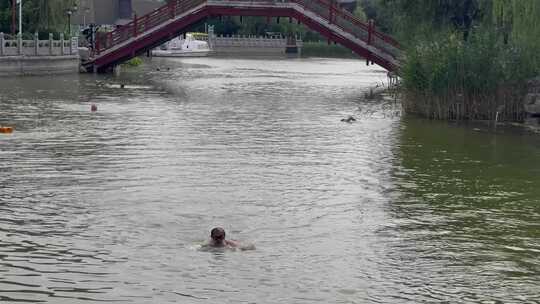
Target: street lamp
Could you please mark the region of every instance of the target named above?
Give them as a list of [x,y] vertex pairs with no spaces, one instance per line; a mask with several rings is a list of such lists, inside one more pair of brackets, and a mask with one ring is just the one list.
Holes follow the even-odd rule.
[[78,8],[75,4],[74,6],[66,10],[66,13],[68,17],[68,29],[70,38],[72,36],[71,23],[71,18],[72,14],[76,12],[78,9]]
[[83,28],[86,28],[86,15],[90,12],[90,8],[89,7],[85,7],[84,9],[83,18]]
[[18,35],[22,37],[22,0],[17,0],[17,2],[19,9],[19,30]]
[[69,8],[66,12],[66,13],[68,17],[68,31],[70,37],[71,35],[71,18],[72,12]]

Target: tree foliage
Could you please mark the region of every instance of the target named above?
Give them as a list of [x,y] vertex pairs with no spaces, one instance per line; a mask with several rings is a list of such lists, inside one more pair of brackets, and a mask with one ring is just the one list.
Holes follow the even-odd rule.
[[[22,19],[24,33],[44,32],[52,32],[57,33],[66,31],[68,27],[68,19],[67,10],[78,4],[78,0],[23,0],[23,21]],[[8,33],[11,32],[11,10],[12,0],[4,0],[0,2],[0,31]]]
[[522,118],[522,97],[527,79],[537,76],[540,72],[540,1],[536,0],[363,0],[362,5],[375,8],[377,22],[383,25],[405,45],[406,52],[404,65],[401,72],[406,93],[404,103],[406,111],[420,114],[427,117],[441,119],[494,119],[495,116],[509,120],[518,120]]

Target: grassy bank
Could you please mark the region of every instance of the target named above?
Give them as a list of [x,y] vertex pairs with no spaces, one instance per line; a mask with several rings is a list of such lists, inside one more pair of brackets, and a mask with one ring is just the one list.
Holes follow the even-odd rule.
[[123,66],[128,67],[135,67],[139,66],[143,64],[143,60],[139,57],[135,57],[131,59],[122,64]]

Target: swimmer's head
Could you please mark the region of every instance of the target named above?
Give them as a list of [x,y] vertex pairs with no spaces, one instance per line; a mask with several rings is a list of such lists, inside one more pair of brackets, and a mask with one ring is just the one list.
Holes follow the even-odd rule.
[[211,230],[211,239],[215,242],[219,243],[224,241],[225,240],[225,236],[226,234],[224,229],[220,227],[216,227]]

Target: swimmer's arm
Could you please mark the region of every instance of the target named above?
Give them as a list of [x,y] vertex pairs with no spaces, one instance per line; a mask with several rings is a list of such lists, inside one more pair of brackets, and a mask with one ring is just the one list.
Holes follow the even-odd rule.
[[238,241],[232,240],[225,240],[226,245],[232,247],[236,248],[237,247],[241,247],[241,245]]
[[238,248],[243,251],[248,250],[255,250],[256,248],[254,244],[249,244],[245,245],[242,245]]
[[231,247],[233,248],[237,248],[241,250],[255,250],[255,246],[252,244],[242,244],[238,241],[232,240],[226,240],[226,244]]

